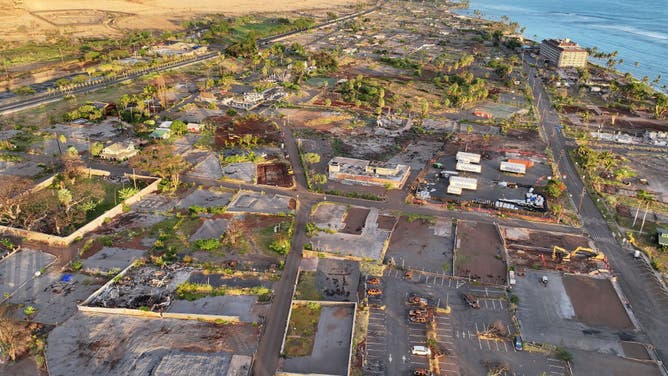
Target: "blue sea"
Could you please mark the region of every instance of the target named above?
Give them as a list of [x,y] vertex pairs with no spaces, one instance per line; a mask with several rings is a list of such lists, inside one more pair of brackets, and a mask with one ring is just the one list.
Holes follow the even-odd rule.
[[[597,47],[600,51],[611,52],[617,50],[624,62],[614,68],[622,72],[629,72],[639,79],[646,75],[651,82],[660,74],[662,78],[658,86],[668,85],[668,0],[532,0],[470,0],[469,9],[459,13],[473,15],[474,10],[481,10],[483,18],[498,20],[505,15],[525,28],[524,36],[539,41],[546,38],[569,38],[585,47]],[[605,61],[592,61],[603,65]]]

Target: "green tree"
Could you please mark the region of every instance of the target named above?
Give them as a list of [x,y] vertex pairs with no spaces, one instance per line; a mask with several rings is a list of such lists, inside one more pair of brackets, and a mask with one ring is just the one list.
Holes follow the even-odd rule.
[[421,116],[424,120],[428,114],[429,110],[429,104],[427,100],[423,98],[421,101]]
[[323,174],[314,174],[312,179],[315,184],[317,184],[322,185],[327,183],[327,175]]
[[57,198],[59,203],[64,207],[66,212],[68,212],[70,208],[73,198],[71,191],[65,188],[64,188],[57,190]]
[[319,163],[320,161],[320,155],[316,153],[305,153],[303,156],[306,163],[312,164]]
[[545,191],[548,196],[552,198],[557,198],[561,196],[564,192],[566,189],[566,187],[564,183],[558,180],[554,179],[550,179],[547,184],[545,188]]
[[657,93],[655,97],[654,116],[658,119],[663,119],[663,118],[668,110],[668,96],[662,93]]
[[104,144],[103,144],[99,142],[95,142],[90,145],[90,149],[89,151],[91,155],[95,157],[99,156],[102,151],[104,148]]
[[186,123],[181,120],[174,120],[170,126],[170,131],[171,129],[172,133],[178,136],[185,134],[187,131],[187,127]]
[[173,146],[169,144],[155,144],[147,147],[129,161],[129,165],[134,168],[148,172],[164,179],[169,179],[170,188],[175,189],[179,186],[181,173],[187,169],[190,165],[184,160],[182,156],[176,153]]

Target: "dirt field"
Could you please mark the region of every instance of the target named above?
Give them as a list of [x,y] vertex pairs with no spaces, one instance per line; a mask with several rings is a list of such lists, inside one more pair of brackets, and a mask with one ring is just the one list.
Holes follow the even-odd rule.
[[[312,0],[307,2],[298,0],[281,0],[269,2],[252,2],[236,0],[205,0],[189,3],[173,0],[148,0],[144,1],[126,0],[103,0],[89,3],[73,0],[44,1],[38,0],[24,0],[19,7],[15,8],[12,0],[0,0],[0,23],[4,26],[0,32],[0,38],[7,40],[42,40],[48,32],[65,31],[75,37],[103,37],[119,35],[122,30],[150,29],[157,30],[178,30],[182,21],[198,15],[217,13],[223,13],[227,15],[238,15],[251,13],[282,12],[311,9],[338,9],[342,6],[357,3],[350,0],[336,0],[332,1]],[[95,20],[102,20],[95,24],[89,24]]]
[[640,343],[636,342],[629,342],[623,341],[625,342],[621,342],[622,347],[624,351],[624,355],[628,357],[636,359],[649,360],[651,359],[644,345]]
[[285,163],[274,163],[272,164],[267,164],[257,165],[257,184],[285,187],[291,187],[293,183],[292,175],[289,174],[289,166]]
[[362,230],[366,222],[367,217],[369,214],[370,210],[365,208],[355,207],[351,207],[347,212],[344,222],[345,222],[345,227],[341,232],[345,233],[358,235],[362,233]]
[[392,230],[397,220],[396,217],[383,215],[379,215],[376,222],[377,222],[378,228],[385,230]]
[[567,263],[552,259],[553,247],[558,246],[571,252],[578,247],[589,247],[587,237],[562,233],[548,232],[511,227],[501,227],[501,233],[505,240],[511,264],[521,270],[527,267],[538,269],[549,269],[558,270],[570,273],[587,273],[605,267],[603,263],[587,258],[575,257]]
[[425,270],[433,272],[450,274],[452,270],[452,240],[451,233],[452,225],[450,219],[439,219],[432,225],[423,219],[411,220],[406,217],[401,217],[397,223],[390,240],[390,244],[386,256],[386,261],[393,257],[395,264],[409,268]]
[[582,236],[572,235],[561,233],[548,232],[536,230],[531,230],[520,228],[501,227],[501,232],[506,240],[508,248],[511,248],[524,249],[528,247],[552,249],[554,245],[564,248],[570,252],[580,246],[583,247],[589,247],[588,239]]
[[217,126],[216,130],[215,143],[219,146],[224,147],[227,145],[238,145],[239,141],[245,136],[257,137],[257,144],[268,144],[280,142],[281,138],[280,133],[275,124],[259,118],[233,119],[229,116],[217,116],[206,119]]
[[486,283],[498,284],[502,285],[506,283],[506,264],[504,259],[501,241],[499,238],[496,227],[492,224],[469,222],[458,222],[457,227],[456,251],[455,266],[456,275],[464,277],[468,277]]
[[610,281],[606,279],[595,279],[583,276],[565,275],[563,279],[564,285],[573,305],[578,320],[593,326],[604,326],[616,329],[632,329],[633,326],[626,313]]

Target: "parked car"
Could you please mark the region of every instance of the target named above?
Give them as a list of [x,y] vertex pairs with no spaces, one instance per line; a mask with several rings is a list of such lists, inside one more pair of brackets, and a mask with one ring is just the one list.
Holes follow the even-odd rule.
[[514,347],[516,351],[522,351],[523,349],[523,341],[521,337],[519,336],[515,336],[513,340]]
[[427,356],[431,355],[431,351],[428,347],[424,346],[413,346],[412,351],[411,351],[413,355],[423,355]]

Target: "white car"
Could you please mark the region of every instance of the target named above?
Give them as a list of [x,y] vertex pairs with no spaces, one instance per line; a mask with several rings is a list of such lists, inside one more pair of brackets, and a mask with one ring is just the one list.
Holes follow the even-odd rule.
[[431,350],[427,347],[423,346],[413,346],[412,350],[412,354],[415,355],[424,355],[428,356],[431,354]]

